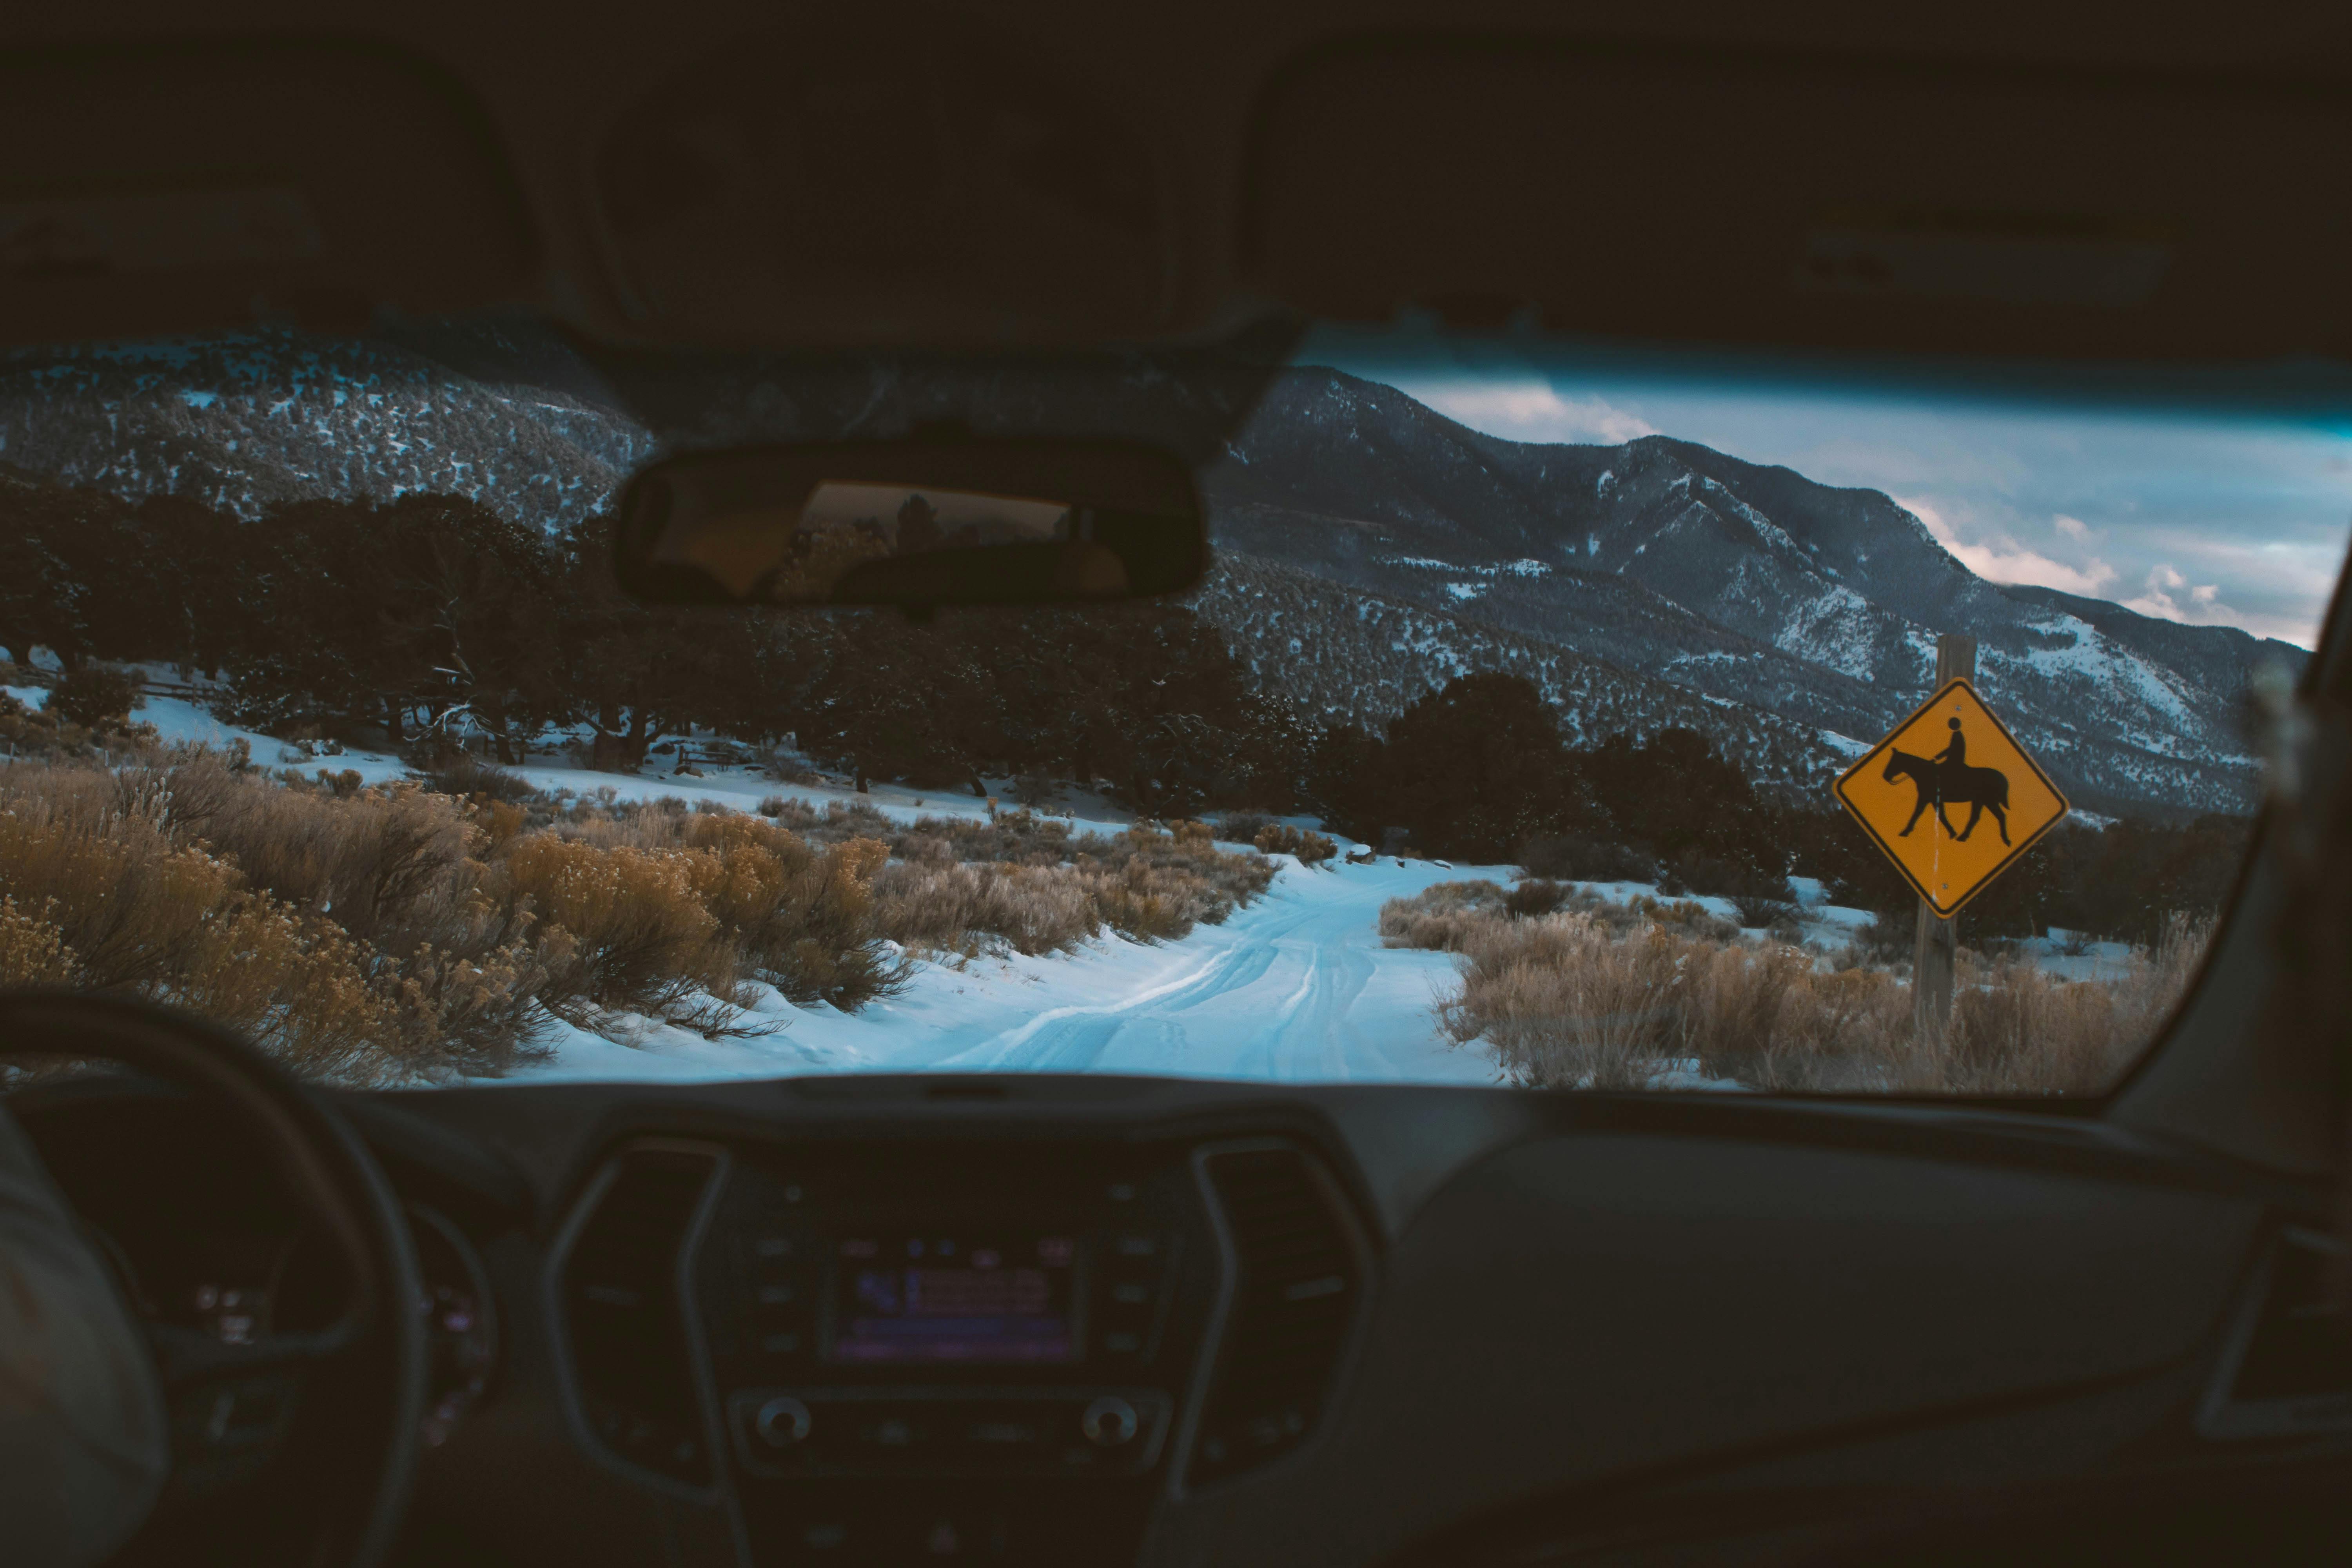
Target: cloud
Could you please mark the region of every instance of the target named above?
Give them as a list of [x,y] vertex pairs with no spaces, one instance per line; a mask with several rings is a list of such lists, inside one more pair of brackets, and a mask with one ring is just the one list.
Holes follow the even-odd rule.
[[2060,534],[2077,542],[2085,542],[2094,537],[2095,531],[2080,519],[2062,513],[2054,515],[2053,521],[2053,526]]
[[[2192,584],[2170,563],[2163,563],[2149,571],[2145,582],[2146,593],[2122,602],[2126,607],[2148,616],[2181,623],[2210,624],[2242,624],[2247,619],[2219,599],[2219,584]],[[2189,589],[2189,602],[2185,606],[2176,596],[2183,588]]]
[[1428,405],[1464,425],[1507,439],[1534,442],[1619,444],[1660,432],[1647,421],[1597,396],[1563,398],[1547,381],[1507,381],[1446,382],[1413,385],[1404,389]]
[[1995,529],[1979,541],[1964,540],[1940,508],[1920,498],[1896,496],[1895,500],[1918,518],[1939,544],[1979,576],[1998,584],[2039,585],[2091,597],[2118,574],[2105,560],[2092,557],[2082,566],[2074,566],[2024,548],[2011,535]]

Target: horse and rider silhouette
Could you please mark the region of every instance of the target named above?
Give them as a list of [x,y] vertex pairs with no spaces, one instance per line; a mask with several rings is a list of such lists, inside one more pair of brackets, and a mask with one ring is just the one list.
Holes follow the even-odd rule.
[[[1890,784],[1899,777],[1909,776],[1919,793],[1916,805],[1898,837],[1907,837],[1921,816],[1931,805],[1948,836],[1965,843],[1987,810],[1991,811],[2003,845],[2011,844],[2004,816],[2010,795],[2007,776],[1998,769],[1969,765],[1966,761],[1966,742],[1958,717],[1948,721],[1953,735],[1946,749],[1932,759],[1894,750],[1881,776]],[[1967,804],[1971,808],[1966,826],[1956,832],[1945,810],[1948,805]]]

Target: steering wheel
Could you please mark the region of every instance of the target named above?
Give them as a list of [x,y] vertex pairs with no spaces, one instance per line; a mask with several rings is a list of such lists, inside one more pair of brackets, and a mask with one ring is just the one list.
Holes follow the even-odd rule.
[[240,1343],[197,1328],[150,1322],[146,1327],[172,1431],[173,1474],[155,1512],[124,1552],[124,1561],[176,1561],[184,1525],[236,1512],[237,1494],[281,1457],[289,1431],[301,1431],[303,1457],[332,1463],[315,1493],[314,1568],[365,1568],[383,1556],[402,1521],[413,1473],[428,1371],[417,1260],[404,1211],[373,1159],[339,1115],[256,1048],[209,1021],[144,1003],[28,990],[0,997],[0,1058],[106,1058],[201,1097],[262,1155],[341,1275],[345,1295],[332,1321],[310,1331],[268,1332]]

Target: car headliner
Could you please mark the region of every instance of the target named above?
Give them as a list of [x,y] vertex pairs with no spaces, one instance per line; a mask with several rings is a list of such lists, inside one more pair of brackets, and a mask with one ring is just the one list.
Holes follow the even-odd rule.
[[[2327,125],[2352,78],[2352,10],[2315,2],[2170,10],[2116,3],[2056,6],[2010,0],[1960,9],[1838,4],[1763,8],[1716,0],[1675,0],[1637,7],[1478,0],[1311,0],[1277,7],[1223,3],[1145,8],[1051,2],[957,7],[959,16],[1051,81],[1107,106],[1148,151],[1167,198],[1158,244],[1166,273],[1148,309],[1106,314],[1081,302],[978,313],[949,273],[915,271],[871,283],[853,302],[805,289],[709,297],[700,310],[653,309],[632,298],[594,195],[594,152],[628,106],[761,32],[810,26],[749,0],[692,0],[614,11],[598,26],[574,8],[425,0],[392,9],[332,0],[223,0],[197,16],[148,0],[96,0],[70,7],[18,7],[0,26],[18,65],[148,47],[334,38],[388,47],[442,72],[477,102],[531,235],[528,267],[479,280],[472,302],[535,305],[594,336],[648,343],[740,338],[771,347],[808,342],[926,345],[1214,336],[1273,303],[1328,313],[1332,304],[1252,252],[1247,228],[1269,98],[1303,58],[1354,39],[1405,39],[1409,58],[1438,40],[1479,40],[1516,58],[1548,46],[1570,49],[1561,89],[1618,74],[1627,60],[1675,76],[1734,59],[1792,105],[1838,89],[1800,73],[1829,67],[1856,81],[1961,67],[2005,94],[2144,89],[2198,135],[2196,100],[2235,90],[2309,100]],[[1577,331],[1891,348],[1969,346],[1982,332],[1931,330],[1941,306],[1906,315],[1871,305],[1860,318],[1790,312],[1785,287],[1686,321],[1669,295],[1637,305],[1545,301],[1544,325]],[[1537,187],[1580,173],[1559,202],[1606,210],[1593,241],[1625,247],[1689,196],[1690,162],[1642,125],[1597,168],[1565,120],[1552,146],[1465,142],[1446,155],[1522,172]],[[2065,311],[2042,310],[2000,339],[2011,352],[2160,353],[2277,353],[2280,334],[2210,321],[2201,332],[2139,343],[2130,324],[2075,332]],[[2338,152],[2284,124],[2218,131],[2230,153],[2167,175],[2193,209],[2258,164],[2305,162],[2311,193],[2344,188],[2326,176]],[[822,24],[864,29],[865,47],[913,48],[948,11],[911,5]],[[0,178],[15,189],[53,190],[60,138],[0,151]],[[2352,348],[2341,310],[2313,292],[2310,349]],[[2280,261],[2294,243],[2287,228],[2227,235],[2231,248]],[[169,145],[198,132],[184,120],[140,132],[150,145]],[[1950,200],[1924,184],[1916,195],[1881,188],[1901,206]],[[121,313],[125,326],[150,331],[160,319],[154,303]],[[2084,211],[2100,204],[2095,165],[2078,180]],[[1661,121],[1704,110],[1703,91],[1661,113]],[[1358,292],[1384,306],[1384,275]],[[38,331],[1,322],[20,342]]]

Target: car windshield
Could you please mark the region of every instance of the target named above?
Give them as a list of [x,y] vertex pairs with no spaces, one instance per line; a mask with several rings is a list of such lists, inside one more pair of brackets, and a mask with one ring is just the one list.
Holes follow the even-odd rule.
[[[631,394],[557,332],[508,321],[335,341],[288,332],[16,352],[0,380],[0,981],[150,996],[223,1019],[314,1079],[363,1084],[1024,1070],[1616,1089],[2088,1095],[2116,1080],[2183,993],[2223,910],[2263,790],[2263,702],[2304,668],[2352,524],[2352,399],[2317,373],[2274,396],[2155,395],[2133,376],[2058,393],[1409,333],[1310,332],[1280,367],[1237,377],[1143,356],[955,381],[904,361],[666,360]],[[614,591],[605,535],[617,487],[655,455],[703,443],[892,431],[944,410],[984,426],[1124,427],[1186,447],[1209,510],[1215,563],[1184,598],[1057,610],[686,612],[641,607]]]

